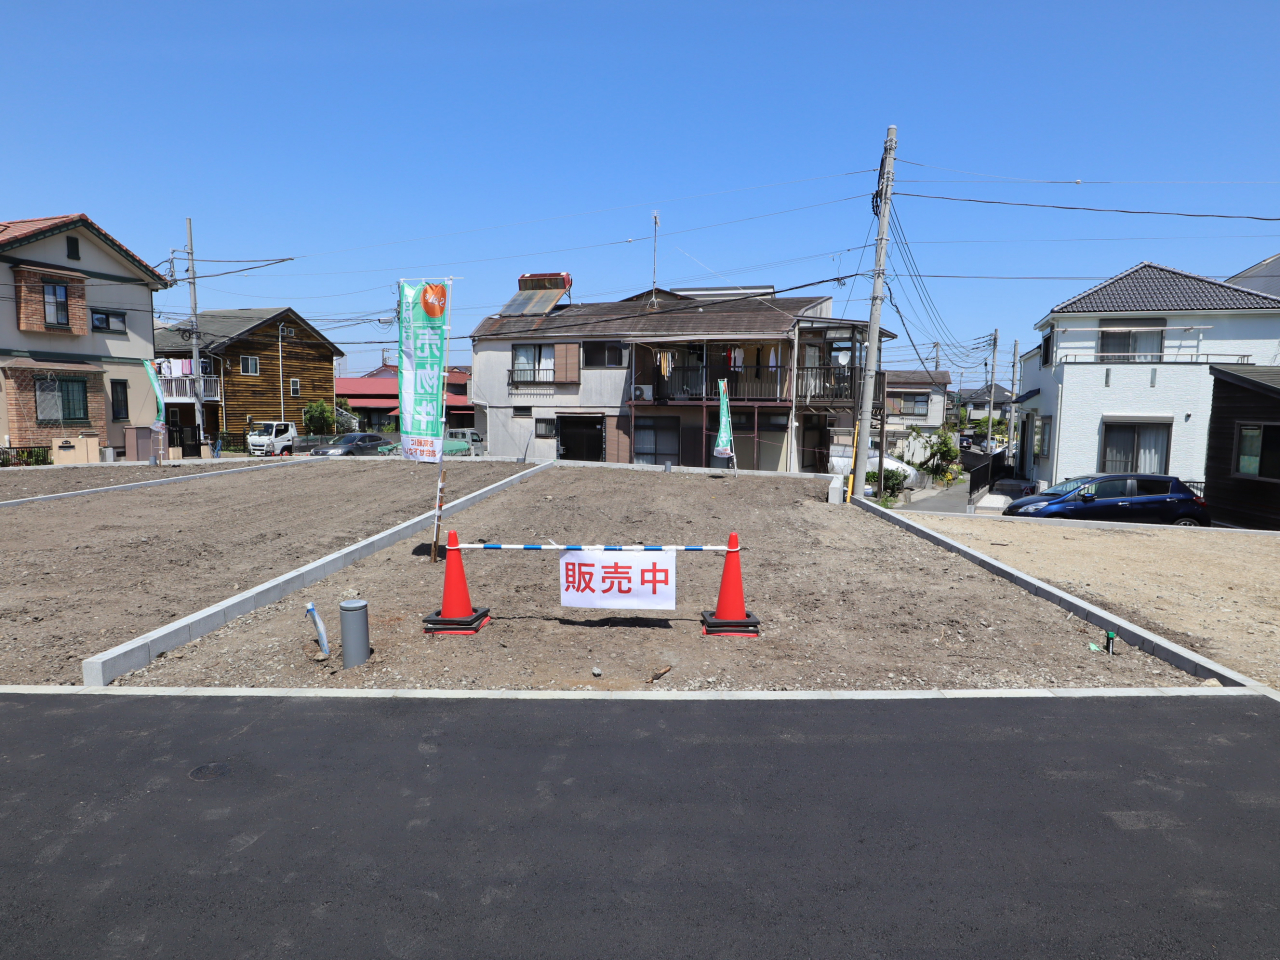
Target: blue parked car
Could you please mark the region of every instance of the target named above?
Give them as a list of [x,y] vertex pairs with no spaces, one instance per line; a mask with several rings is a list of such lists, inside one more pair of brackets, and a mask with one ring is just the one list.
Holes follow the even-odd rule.
[[1014,500],[1002,513],[1006,516],[1169,524],[1184,526],[1210,526],[1210,518],[1203,499],[1176,477],[1144,474],[1094,474],[1072,478],[1047,489],[1041,493]]

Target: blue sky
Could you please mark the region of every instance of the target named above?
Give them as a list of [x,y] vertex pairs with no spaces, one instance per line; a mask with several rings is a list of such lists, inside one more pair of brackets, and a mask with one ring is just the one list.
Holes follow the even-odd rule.
[[[463,333],[512,294],[519,273],[569,270],[578,300],[612,299],[645,289],[651,280],[651,212],[660,210],[659,284],[799,284],[871,267],[859,254],[872,222],[867,199],[880,153],[887,124],[899,125],[899,157],[932,166],[899,166],[898,191],[1087,206],[1280,216],[1276,3],[877,4],[851,3],[265,3],[9,5],[4,16],[9,76],[25,78],[6,105],[8,137],[0,162],[4,219],[84,211],[153,264],[184,244],[184,217],[192,216],[201,258],[297,257],[292,263],[200,283],[201,308],[291,305],[345,345],[353,373],[373,367],[389,328],[337,322],[392,313],[396,278],[456,275],[454,332]],[[1135,216],[997,207],[901,197],[896,208],[922,274],[1090,278],[1109,276],[1144,259],[1224,277],[1280,250],[1280,222]],[[943,338],[945,367],[981,363],[966,344],[999,327],[1004,377],[1014,337],[1027,349],[1034,321],[1094,280],[925,279],[945,328],[929,326],[905,277],[893,287],[923,353]],[[838,315],[866,316],[869,284],[861,280],[832,292]],[[181,286],[156,296],[160,310],[185,311],[188,292]],[[889,351],[894,367],[914,365],[904,336]],[[1110,183],[1028,183],[975,175]]]

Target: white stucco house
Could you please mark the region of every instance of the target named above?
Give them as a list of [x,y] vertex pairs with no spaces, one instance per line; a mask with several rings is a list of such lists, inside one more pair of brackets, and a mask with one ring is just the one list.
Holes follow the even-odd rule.
[[[928,448],[924,438],[936,432],[944,424],[947,412],[947,390],[952,380],[948,371],[922,369],[918,370],[885,370],[886,434],[886,446],[890,455],[909,461],[919,461],[928,456]],[[914,427],[922,435],[919,439],[912,433]],[[872,444],[878,446],[878,437],[873,435]]]
[[1203,481],[1213,388],[1210,364],[1275,364],[1280,358],[1280,298],[1235,283],[1221,282],[1146,261],[1054,307],[1037,325],[1041,345],[1023,354],[1020,396],[1016,398],[1021,443],[1017,471],[1021,477],[1051,484],[1073,476],[1098,472],[1149,472],[1175,475],[1186,481]]

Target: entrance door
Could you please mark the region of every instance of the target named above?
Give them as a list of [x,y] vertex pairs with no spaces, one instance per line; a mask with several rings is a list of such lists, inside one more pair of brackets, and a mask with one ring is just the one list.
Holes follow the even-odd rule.
[[558,459],[588,461],[601,461],[605,460],[604,421],[603,416],[557,416],[558,440],[557,451]]

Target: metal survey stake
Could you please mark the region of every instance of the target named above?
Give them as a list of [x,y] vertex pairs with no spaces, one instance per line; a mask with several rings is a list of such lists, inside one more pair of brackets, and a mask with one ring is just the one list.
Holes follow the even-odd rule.
[[442,467],[438,476],[438,486],[436,499],[431,562],[439,562],[439,541],[441,526],[441,513],[443,506],[443,495],[445,476],[446,471]]

